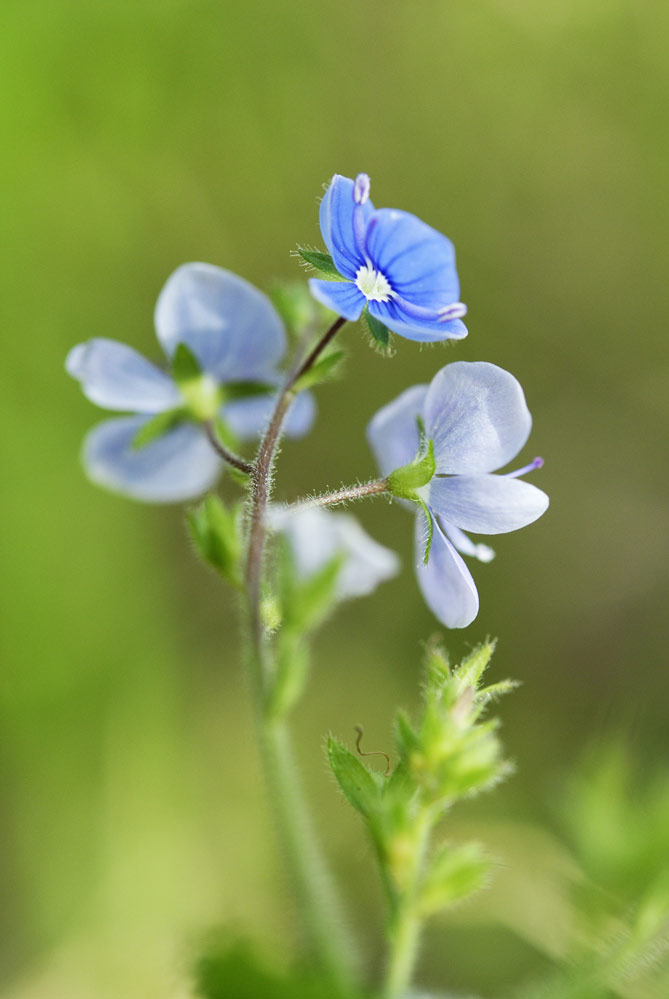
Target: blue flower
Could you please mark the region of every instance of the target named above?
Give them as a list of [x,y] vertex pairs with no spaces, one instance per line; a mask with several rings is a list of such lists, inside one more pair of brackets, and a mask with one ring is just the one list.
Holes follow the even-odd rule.
[[[477,616],[479,605],[477,589],[461,554],[488,561],[495,555],[487,546],[474,543],[464,531],[490,534],[507,533],[530,524],[545,512],[549,498],[540,490],[517,477],[544,464],[539,458],[520,470],[500,475],[489,474],[507,464],[527,442],[531,427],[531,419],[520,384],[511,374],[492,364],[483,362],[456,362],[441,368],[430,384],[411,387],[377,413],[368,426],[368,440],[384,477],[413,461],[421,445],[421,426],[434,449],[435,473],[429,482],[415,489],[415,499],[419,501],[415,540],[420,562],[416,570],[419,586],[430,609],[443,624],[453,628],[466,627]],[[424,559],[428,535],[433,534],[427,563]]]
[[[93,428],[84,441],[83,462],[88,475],[95,483],[127,496],[149,502],[180,502],[197,496],[213,486],[224,465],[203,430],[202,421],[218,414],[234,435],[246,441],[263,431],[271,413],[274,396],[272,391],[235,399],[231,390],[234,383],[250,382],[269,387],[278,385],[282,378],[277,367],[287,349],[286,336],[280,317],[267,297],[242,278],[207,263],[189,263],[178,268],[168,279],[159,296],[155,311],[155,325],[158,339],[170,363],[181,344],[189,348],[202,372],[191,384],[179,386],[171,375],[149,362],[128,345],[100,337],[73,347],[66,360],[66,370],[79,381],[87,398],[103,408],[135,414],[107,420]],[[313,398],[306,392],[298,396],[287,418],[286,433],[299,437],[308,431],[314,418]],[[138,434],[151,422],[163,415],[164,431],[139,447]]]
[[355,517],[345,513],[334,513],[320,508],[292,509],[274,505],[269,512],[269,522],[273,529],[282,533],[287,539],[299,579],[308,580],[338,555],[342,560],[336,583],[336,596],[339,600],[364,596],[373,592],[380,583],[395,576],[399,569],[399,558],[394,552],[378,543],[365,532]]
[[370,181],[366,174],[359,174],[355,181],[339,175],[334,176],[320,205],[320,227],[324,240],[343,281],[311,279],[309,283],[312,294],[320,302],[348,320],[357,320],[366,306],[372,316],[389,329],[411,340],[429,342],[467,336],[467,330],[461,319],[467,309],[459,300],[459,282],[456,270],[454,248],[450,240],[411,214],[393,209],[375,209],[369,198]]

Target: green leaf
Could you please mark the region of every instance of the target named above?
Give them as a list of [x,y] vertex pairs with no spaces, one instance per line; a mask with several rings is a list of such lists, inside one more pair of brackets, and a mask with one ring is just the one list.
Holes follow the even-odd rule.
[[308,249],[304,247],[298,247],[298,253],[302,260],[317,270],[322,274],[329,278],[342,281],[346,280],[338,271],[330,254],[319,251]]
[[218,496],[211,494],[198,506],[188,511],[186,517],[187,526],[197,552],[202,559],[213,568],[224,578],[237,587],[241,586],[241,570],[240,566],[242,551],[241,526],[242,508],[240,503],[228,511]]
[[471,843],[455,848],[447,844],[442,846],[429,865],[420,888],[418,905],[421,913],[426,916],[461,901],[487,885],[492,863],[478,843]]
[[188,346],[184,343],[179,343],[172,358],[172,374],[179,387],[185,383],[199,378],[202,374],[202,369],[198,360]]
[[301,697],[307,681],[310,663],[308,646],[303,637],[288,629],[282,629],[279,633],[277,644],[277,669],[269,696],[267,708],[269,717],[274,719],[283,717],[291,710]]
[[436,468],[436,463],[434,455],[434,444],[431,439],[427,444],[427,449],[423,455],[419,454],[412,462],[392,472],[387,479],[391,493],[395,496],[415,501],[419,499],[416,495],[416,490],[429,483],[434,475]]
[[290,548],[285,538],[279,538],[279,570],[277,576],[277,584],[284,617],[284,627],[303,635],[320,625],[334,607],[336,596],[336,586],[343,559],[343,555],[336,555],[318,570],[305,579],[298,578],[294,561]]
[[472,687],[477,690],[484,672],[487,668],[495,648],[496,641],[482,643],[472,651],[453,672],[461,691],[467,687]]
[[340,742],[333,737],[329,737],[327,747],[328,759],[334,775],[343,793],[351,805],[361,814],[367,818],[373,818],[379,807],[381,799],[381,782],[383,778],[371,772]]
[[337,375],[340,364],[346,355],[345,350],[333,350],[323,357],[306,372],[300,377],[293,387],[293,391],[298,392],[311,387],[327,380],[331,379]]
[[390,332],[386,326],[369,312],[367,306],[364,307],[362,315],[368,330],[380,352],[388,356],[392,355],[391,337]]
[[180,407],[156,415],[141,427],[134,436],[131,443],[132,449],[140,449],[162,436],[185,418],[187,415],[184,409]]

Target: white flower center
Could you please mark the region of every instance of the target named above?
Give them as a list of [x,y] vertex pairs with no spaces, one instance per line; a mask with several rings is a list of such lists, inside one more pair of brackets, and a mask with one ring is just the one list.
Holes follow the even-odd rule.
[[392,292],[391,286],[383,274],[370,266],[366,265],[360,267],[356,274],[355,283],[358,288],[367,299],[371,301],[386,302],[391,298]]

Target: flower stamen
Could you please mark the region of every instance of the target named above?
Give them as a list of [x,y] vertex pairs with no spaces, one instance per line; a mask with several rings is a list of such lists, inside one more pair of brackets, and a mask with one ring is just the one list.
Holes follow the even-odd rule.
[[367,299],[369,301],[388,302],[393,296],[391,286],[383,274],[379,271],[375,270],[373,266],[367,265],[363,265],[358,270],[356,274],[355,283],[358,288]]
[[519,477],[535,470],[542,468],[544,464],[544,459],[541,457],[536,457],[527,465],[517,470],[505,474],[506,477]]

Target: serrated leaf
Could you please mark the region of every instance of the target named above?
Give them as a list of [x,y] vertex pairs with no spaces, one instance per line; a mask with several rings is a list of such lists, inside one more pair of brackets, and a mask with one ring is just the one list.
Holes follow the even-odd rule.
[[177,424],[183,420],[186,416],[185,411],[181,408],[177,408],[166,412],[159,413],[142,426],[133,437],[131,444],[132,449],[139,450],[165,434]]
[[293,391],[298,392],[311,387],[334,377],[341,362],[347,354],[344,350],[335,350],[330,352],[323,357],[306,372],[300,377],[293,387]]
[[376,344],[380,348],[381,352],[389,356],[392,352],[390,331],[383,323],[371,314],[365,305],[362,315],[368,330]]
[[426,916],[461,901],[484,887],[488,882],[491,867],[491,863],[479,844],[471,843],[455,848],[447,844],[441,847],[429,865],[424,877],[420,891],[418,905],[422,914]]
[[338,271],[330,254],[302,247],[298,247],[298,253],[302,260],[317,270],[322,274],[329,278],[337,280],[346,280]]
[[228,511],[218,496],[211,494],[198,506],[188,511],[186,517],[187,526],[196,549],[201,558],[222,576],[235,586],[241,586],[240,562],[242,550],[241,531],[241,509],[239,505]]
[[343,793],[351,805],[366,818],[373,818],[378,809],[381,799],[381,777],[370,772],[353,753],[335,738],[329,737],[327,749],[329,762],[334,775]]

